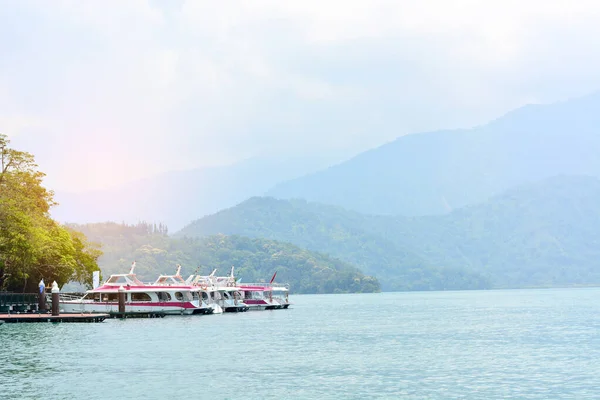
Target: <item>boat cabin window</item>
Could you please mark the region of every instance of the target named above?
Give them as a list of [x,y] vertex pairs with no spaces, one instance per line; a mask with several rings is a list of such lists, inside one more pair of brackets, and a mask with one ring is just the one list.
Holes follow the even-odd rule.
[[171,299],[171,297],[169,293],[165,292],[158,292],[157,294],[160,302],[161,301],[163,302],[170,301]]
[[202,292],[201,295],[203,300],[208,300],[209,298],[209,297],[208,293],[204,292]]
[[176,300],[181,301],[190,301],[192,300],[192,296],[190,292],[176,292],[174,293]]
[[192,292],[192,299],[194,300],[198,300],[199,298],[198,293],[196,292]]
[[104,293],[101,298],[103,302],[113,302],[118,301],[118,293]]
[[131,293],[131,301],[143,301],[141,302],[148,301],[152,301],[152,300],[149,294],[141,292],[142,293]]
[[89,300],[97,302],[101,301],[100,300],[100,293],[87,293],[84,298],[85,300]]

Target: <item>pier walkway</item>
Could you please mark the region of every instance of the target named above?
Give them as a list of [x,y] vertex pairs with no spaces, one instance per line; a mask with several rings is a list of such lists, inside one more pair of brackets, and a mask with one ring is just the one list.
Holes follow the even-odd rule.
[[56,315],[32,313],[27,313],[23,314],[0,314],[0,321],[4,321],[6,323],[23,323],[46,322],[61,322],[72,323],[76,322],[83,323],[93,323],[102,322],[110,316],[107,314],[62,314]]

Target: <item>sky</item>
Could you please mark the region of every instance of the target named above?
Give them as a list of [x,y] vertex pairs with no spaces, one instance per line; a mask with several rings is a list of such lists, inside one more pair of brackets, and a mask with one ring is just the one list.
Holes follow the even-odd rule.
[[167,171],[228,164],[255,157],[303,157],[317,154],[348,157],[408,133],[447,128],[461,128],[482,124],[526,103],[547,103],[584,95],[600,89],[600,2],[583,0],[560,1],[387,0],[232,0],[219,2],[198,0],[37,0],[0,0],[0,132],[9,135],[15,147],[32,152],[47,176],[47,185],[57,190],[81,191],[102,188]]

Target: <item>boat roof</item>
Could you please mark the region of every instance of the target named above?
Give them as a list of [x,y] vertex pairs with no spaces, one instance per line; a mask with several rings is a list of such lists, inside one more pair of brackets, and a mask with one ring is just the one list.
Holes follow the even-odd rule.
[[102,286],[114,286],[116,287],[129,285],[130,286],[144,286],[144,283],[139,280],[134,272],[136,264],[134,260],[130,269],[129,273],[125,274],[112,274],[105,282]]
[[136,264],[134,260],[129,273],[123,274],[112,274],[101,287],[87,291],[92,293],[107,292],[111,292],[118,291],[119,287],[123,286],[125,290],[138,292],[151,291],[164,291],[167,287],[170,289],[190,290],[191,288],[179,275],[181,267],[179,265],[175,275],[161,275],[154,284],[146,284],[139,280],[134,272]]
[[160,275],[154,283],[153,285],[158,286],[170,286],[177,285],[190,286],[180,275],[181,267],[179,264],[175,275]]
[[289,284],[269,283],[250,283],[242,284],[234,278],[234,268],[232,268],[229,276],[215,276],[216,270],[215,268],[210,275],[191,275],[185,282],[189,283],[195,286],[204,286],[218,290],[235,290],[258,291],[289,291]]
[[137,279],[136,274],[114,274],[109,277],[103,286],[114,286],[116,287],[128,285],[133,286],[144,286],[144,283]]
[[[145,285],[141,286],[123,286],[126,292],[154,292],[177,291],[190,291],[193,289],[189,285],[181,286],[164,286]],[[120,286],[104,286],[104,285],[94,289],[89,290],[85,293],[117,293]]]

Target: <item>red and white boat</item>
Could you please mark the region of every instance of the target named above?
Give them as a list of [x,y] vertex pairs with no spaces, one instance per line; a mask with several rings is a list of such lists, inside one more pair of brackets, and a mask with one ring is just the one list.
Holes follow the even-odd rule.
[[193,314],[212,314],[216,309],[208,300],[208,296],[204,295],[200,289],[196,286],[190,285],[180,276],[181,266],[177,264],[177,270],[175,275],[160,275],[152,285],[156,287],[160,286],[169,287],[187,287],[191,294],[193,300],[197,300],[199,305],[199,310]]
[[238,284],[240,290],[243,296],[244,303],[247,304],[250,310],[262,310],[287,309],[291,303],[289,301],[289,284],[279,284],[274,282],[276,272],[269,283],[256,283]]
[[201,294],[202,299],[210,304],[209,305],[215,308],[215,313],[224,312],[242,312],[250,310],[248,305],[244,303],[242,294],[239,287],[235,286],[235,280],[233,276],[233,268],[232,266],[231,275],[226,277],[215,277],[216,269],[208,276],[194,275],[191,276],[185,281],[196,287]]
[[61,295],[60,308],[60,313],[101,313],[118,312],[118,298],[119,288],[123,287],[126,293],[125,312],[162,312],[168,314],[186,315],[211,313],[212,309],[207,304],[202,302],[197,291],[193,287],[177,277],[179,272],[174,276],[161,276],[152,284],[145,284],[138,279],[134,273],[135,261],[128,274],[112,274],[103,285],[92,290],[88,290],[84,296],[79,298],[70,298],[66,295]]

